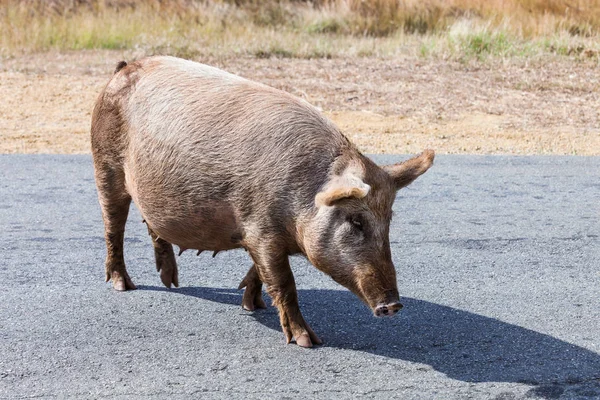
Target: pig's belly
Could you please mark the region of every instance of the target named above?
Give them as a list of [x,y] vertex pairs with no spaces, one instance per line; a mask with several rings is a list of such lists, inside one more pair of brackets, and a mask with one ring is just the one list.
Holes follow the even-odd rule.
[[138,190],[132,197],[149,227],[161,238],[170,243],[185,249],[192,249],[218,251],[243,247],[242,242],[242,230],[236,217],[236,213],[231,204],[225,201],[206,201],[201,198],[183,198],[174,193],[158,193],[154,191],[150,193]]
[[131,148],[131,153],[137,156],[128,158],[125,163],[125,181],[127,189],[149,227],[161,238],[168,242],[186,249],[211,250],[216,251],[243,247],[241,242],[243,236],[236,210],[232,203],[228,201],[227,191],[219,191],[214,179],[208,179],[203,176],[202,169],[197,163],[191,162],[192,156],[175,147],[173,154],[165,154],[155,142],[147,138]]
[[146,222],[151,229],[161,238],[184,249],[213,250],[211,251],[227,250],[242,247],[241,241],[242,237],[240,230],[237,225],[231,207],[223,203],[207,207],[197,207],[172,213],[141,207]]

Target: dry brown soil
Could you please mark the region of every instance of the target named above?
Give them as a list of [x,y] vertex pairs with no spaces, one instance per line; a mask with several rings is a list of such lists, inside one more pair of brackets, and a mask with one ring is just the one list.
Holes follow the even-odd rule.
[[[441,153],[520,154],[561,154],[600,155],[600,69],[596,63],[559,59],[529,65],[524,62],[506,62],[461,64],[457,62],[413,58],[391,59],[357,58],[318,59],[314,60],[233,58],[197,60],[293,93],[321,108],[366,153],[415,153],[424,148],[432,148]],[[110,77],[116,62],[122,59],[131,60],[139,56],[132,52],[102,51],[84,51],[68,53],[45,53],[0,60],[0,153],[89,153],[89,129],[91,113],[96,96]]]

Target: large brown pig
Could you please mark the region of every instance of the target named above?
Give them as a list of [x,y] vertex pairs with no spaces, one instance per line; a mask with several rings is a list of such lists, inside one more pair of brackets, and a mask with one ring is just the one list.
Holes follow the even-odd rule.
[[335,126],[308,103],[287,93],[242,78],[212,67],[172,57],[150,57],[128,64],[121,62],[112,78],[99,96],[93,112],[91,138],[97,187],[104,221],[107,250],[106,277],[117,291],[136,289],[124,265],[123,242],[125,225],[131,200],[137,205],[148,227],[155,251],[157,269],[164,284],[178,286],[178,274],[172,244],[187,249],[221,251],[245,247],[254,263],[239,286],[245,289],[241,305],[247,310],[266,307],[261,295],[263,282],[279,311],[281,324],[288,343],[294,338],[298,345],[306,347],[321,343],[300,312],[294,279],[288,260],[289,255],[302,254],[316,267],[353,292],[371,308],[376,316],[393,315],[401,308],[389,241],[389,228],[396,191],[412,182],[432,165],[435,152],[428,150],[405,162],[380,168],[362,154]]

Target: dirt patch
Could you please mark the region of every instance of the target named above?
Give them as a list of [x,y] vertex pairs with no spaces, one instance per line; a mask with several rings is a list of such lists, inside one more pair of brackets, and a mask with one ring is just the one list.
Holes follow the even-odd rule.
[[329,112],[329,117],[343,129],[365,153],[416,153],[425,148],[434,148],[439,153],[498,154],[563,154],[596,155],[600,154],[600,134],[583,130],[579,131],[568,126],[519,130],[510,127],[506,117],[481,113],[465,114],[448,121],[426,121],[396,116],[386,116],[365,112]]
[[[441,153],[519,154],[565,154],[600,155],[600,82],[596,65],[566,59],[536,66],[514,63],[503,65],[468,65],[452,62],[406,58],[400,59],[378,59],[368,58],[307,60],[281,59],[228,58],[199,60],[301,96],[322,109],[366,153],[414,153],[426,147],[434,148]],[[0,61],[0,153],[89,153],[89,127],[93,105],[97,95],[110,76],[117,61],[135,59],[139,54],[111,51],[45,53]]]
[[0,151],[6,153],[82,153],[89,152],[89,129],[92,105],[104,79],[88,77],[72,77],[41,74],[10,73],[1,73],[0,95],[2,99],[0,103],[0,113],[2,120],[0,127]]

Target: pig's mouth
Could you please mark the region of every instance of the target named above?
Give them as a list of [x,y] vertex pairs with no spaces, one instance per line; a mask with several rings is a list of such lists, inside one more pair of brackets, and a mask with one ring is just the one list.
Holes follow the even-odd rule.
[[385,304],[380,304],[376,306],[373,310],[374,315],[377,317],[389,317],[393,316],[399,312],[399,310],[403,308],[403,305],[399,302],[395,302],[391,303]]
[[358,279],[352,281],[348,281],[344,279],[340,279],[336,276],[332,276],[334,280],[346,287],[364,302],[370,308],[371,308],[375,317],[390,317],[395,315],[404,307],[398,300],[399,298],[397,289],[393,289],[382,291],[377,291],[377,294],[373,296],[364,287],[364,280]]
[[388,299],[381,301],[369,301],[366,295],[362,293],[357,291],[358,297],[362,299],[372,310],[375,317],[391,317],[397,314],[403,307],[403,305],[399,301],[394,299],[394,297],[398,300],[398,296],[397,291],[390,296],[386,296]]

